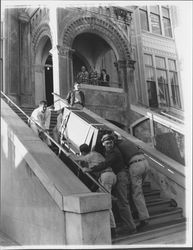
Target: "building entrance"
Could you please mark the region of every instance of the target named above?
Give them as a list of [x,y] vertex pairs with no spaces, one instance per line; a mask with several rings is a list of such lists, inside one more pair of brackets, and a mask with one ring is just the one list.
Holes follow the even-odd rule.
[[53,72],[52,57],[53,56],[49,55],[45,63],[45,88],[46,98],[48,105],[48,106],[53,105],[53,94],[52,96],[53,88]]

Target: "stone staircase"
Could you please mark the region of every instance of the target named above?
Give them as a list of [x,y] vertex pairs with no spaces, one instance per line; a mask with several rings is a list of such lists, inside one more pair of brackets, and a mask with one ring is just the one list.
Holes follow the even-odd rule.
[[[160,197],[160,190],[156,190],[151,188],[151,182],[146,182],[143,186],[144,195],[150,216],[149,225],[140,230],[138,233],[130,235],[118,234],[112,240],[112,244],[139,244],[144,241],[165,235],[169,235],[170,233],[181,232],[185,235],[185,218],[183,217],[183,213],[182,209],[178,207],[176,202],[172,199],[164,199]],[[50,132],[51,137],[52,135],[52,130],[56,124],[57,116],[57,112],[52,110],[51,113]],[[11,107],[18,115],[23,121],[27,123],[27,119],[24,114],[19,111],[15,107],[11,105]],[[34,108],[32,107],[20,107],[28,116],[30,116]],[[117,212],[116,207],[113,206],[113,210],[115,214],[116,224],[117,222],[117,227],[120,227],[120,218]],[[135,220],[136,224],[138,224],[137,213],[135,207],[131,205],[133,215]],[[52,145],[52,149],[56,154],[58,151],[56,146]],[[65,162],[70,168],[68,158]]]

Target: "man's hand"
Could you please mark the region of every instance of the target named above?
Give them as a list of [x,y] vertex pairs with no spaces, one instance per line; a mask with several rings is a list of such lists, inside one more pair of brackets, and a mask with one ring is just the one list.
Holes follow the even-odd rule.
[[91,169],[85,167],[83,168],[82,169],[83,174],[84,173],[91,172]]

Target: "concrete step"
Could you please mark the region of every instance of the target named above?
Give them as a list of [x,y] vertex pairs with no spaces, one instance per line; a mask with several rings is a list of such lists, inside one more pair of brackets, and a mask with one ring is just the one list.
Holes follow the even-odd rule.
[[152,200],[160,198],[160,190],[150,190],[152,191],[144,192],[144,195],[146,202]]
[[155,241],[160,237],[167,236],[177,232],[183,232],[181,233],[185,235],[186,225],[184,217],[179,219],[177,219],[170,222],[166,222],[157,224],[152,226],[148,226],[142,231],[135,234],[129,235],[117,235],[117,237],[112,240],[112,244],[115,245],[115,244],[120,245],[140,244],[143,244],[143,242],[147,242],[148,241],[146,240],[155,239]]

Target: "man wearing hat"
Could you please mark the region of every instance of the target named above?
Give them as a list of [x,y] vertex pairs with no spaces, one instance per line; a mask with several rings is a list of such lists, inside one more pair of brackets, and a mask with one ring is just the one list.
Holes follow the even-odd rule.
[[115,142],[121,153],[123,157],[125,163],[129,170],[129,171],[131,182],[132,195],[134,203],[137,209],[140,222],[140,224],[136,227],[139,229],[147,225],[148,225],[149,214],[147,208],[143,192],[142,185],[146,176],[147,176],[150,170],[149,164],[142,151],[137,148],[136,145],[128,140],[125,140],[119,136],[116,132],[114,135],[116,139],[115,138]]
[[116,195],[117,199],[117,205],[119,209],[120,216],[123,222],[123,227],[121,227],[122,232],[124,233],[128,233],[128,234],[136,232],[136,226],[133,219],[131,212],[129,203],[127,197],[127,193],[128,177],[125,168],[124,162],[121,154],[119,150],[114,144],[114,138],[113,136],[109,134],[105,134],[102,138],[101,140],[102,144],[105,148],[105,162],[93,167],[89,172],[94,171],[99,171],[104,170],[110,167],[116,175],[117,177],[117,182],[115,186]]
[[75,82],[74,87],[74,89],[68,93],[67,97],[66,98],[67,101],[70,106],[75,107],[81,109],[84,107],[85,103],[85,98],[84,94],[80,89],[80,84],[79,84]]

